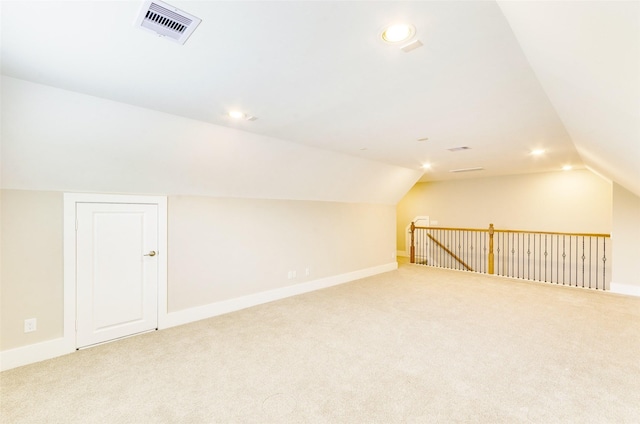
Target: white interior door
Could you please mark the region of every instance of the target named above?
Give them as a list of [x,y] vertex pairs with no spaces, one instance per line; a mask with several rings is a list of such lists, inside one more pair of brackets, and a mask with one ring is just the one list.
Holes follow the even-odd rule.
[[153,204],[97,203],[76,203],[76,346],[80,348],[157,328],[158,292],[158,206]]

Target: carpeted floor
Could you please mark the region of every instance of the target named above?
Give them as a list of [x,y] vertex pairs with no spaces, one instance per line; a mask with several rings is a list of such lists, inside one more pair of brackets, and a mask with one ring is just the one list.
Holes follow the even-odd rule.
[[584,290],[404,264],[396,271],[179,327],[125,339],[0,374],[2,423],[545,423],[640,423],[640,299]]

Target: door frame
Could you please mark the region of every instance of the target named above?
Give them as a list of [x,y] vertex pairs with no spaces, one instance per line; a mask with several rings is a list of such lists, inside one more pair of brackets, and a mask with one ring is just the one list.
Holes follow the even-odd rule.
[[63,237],[64,265],[64,288],[63,292],[64,300],[64,324],[63,337],[66,348],[70,351],[76,350],[76,264],[76,203],[115,203],[150,204],[157,205],[158,211],[158,254],[157,258],[158,272],[158,297],[157,320],[158,328],[166,328],[168,304],[167,267],[168,250],[167,233],[167,196],[103,194],[81,193],[64,193]]

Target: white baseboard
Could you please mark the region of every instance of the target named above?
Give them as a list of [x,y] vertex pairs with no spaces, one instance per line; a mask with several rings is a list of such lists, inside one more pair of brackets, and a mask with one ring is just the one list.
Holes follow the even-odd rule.
[[402,257],[409,257],[409,254],[405,251],[398,250],[397,252],[397,256]]
[[610,282],[610,292],[614,293],[627,295],[636,296],[640,297],[640,286],[618,283]]
[[[397,261],[387,264],[329,277],[262,292],[176,312],[170,313],[159,324],[160,329],[176,326],[216,316],[273,301],[341,284],[363,278],[398,269]],[[41,342],[0,352],[0,371],[6,370],[53,358],[74,352],[75,348],[66,340],[62,337],[57,339]]]
[[317,290],[341,284],[397,269],[397,262],[387,264],[356,271],[275,289],[227,300],[174,312],[168,313],[166,322],[162,323],[161,328],[167,328],[205,319],[254,306]]
[[68,342],[62,337],[60,338],[29,345],[0,352],[0,371],[4,371],[10,369],[60,356],[74,352],[74,348],[69,346]]

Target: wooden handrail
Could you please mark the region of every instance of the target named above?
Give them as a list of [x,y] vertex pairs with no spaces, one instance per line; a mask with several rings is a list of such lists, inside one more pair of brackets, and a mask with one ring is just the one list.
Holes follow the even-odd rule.
[[439,230],[451,230],[466,231],[470,231],[485,232],[488,230],[486,229],[481,229],[463,228],[443,227],[424,227],[416,226],[413,228],[418,229]]
[[474,270],[470,267],[456,255],[441,243],[437,240],[430,234],[427,233],[428,238],[429,238],[436,244],[444,250],[468,270],[472,271]]
[[[556,232],[541,231],[527,230],[508,230],[494,229],[494,232],[507,233],[524,233],[533,234],[560,235],[573,236],[596,237],[611,237],[611,234],[599,233],[578,233]],[[424,227],[414,226],[414,229],[442,230],[455,231],[467,231],[484,232],[488,232],[488,229],[466,228],[444,227]]]
[[576,236],[589,237],[610,237],[610,234],[586,233],[577,233],[555,232],[536,231],[518,230],[500,230],[496,229],[495,232],[508,233],[524,233],[531,234],[554,235]]

